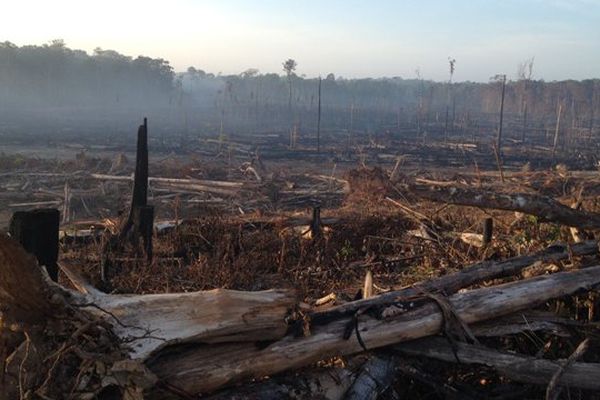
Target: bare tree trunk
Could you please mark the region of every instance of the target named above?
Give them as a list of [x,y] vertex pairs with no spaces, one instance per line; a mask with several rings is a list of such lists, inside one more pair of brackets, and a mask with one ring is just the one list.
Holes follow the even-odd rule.
[[317,153],[320,153],[320,139],[321,119],[321,92],[322,80],[320,76],[319,78],[318,91],[318,109],[317,130]]
[[498,132],[496,144],[497,150],[501,160],[502,156],[501,146],[502,144],[503,118],[504,110],[505,89],[506,83],[506,75],[503,75],[502,86],[501,102],[500,113],[500,119]]
[[556,152],[558,141],[560,126],[560,122],[562,110],[562,102],[559,102],[557,114],[557,118],[555,128],[555,132],[554,136],[553,145],[552,156],[554,157]]

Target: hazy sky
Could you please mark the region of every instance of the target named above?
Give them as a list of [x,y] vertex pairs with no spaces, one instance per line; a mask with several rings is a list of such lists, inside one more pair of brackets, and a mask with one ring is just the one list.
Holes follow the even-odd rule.
[[545,80],[580,79],[600,76],[600,0],[305,0],[160,0],[99,0],[95,1],[73,0],[0,0],[0,41],[8,40],[19,45],[45,43],[52,39],[64,39],[69,47],[91,51],[96,47],[115,50],[131,56],[144,55],[168,59],[178,72],[192,65],[210,72],[237,73],[249,68],[257,68],[262,72],[281,72],[281,62],[288,57],[298,61],[298,74],[314,76],[331,72],[344,77],[365,77],[398,76],[413,78],[418,67],[424,79],[448,80],[448,56],[457,59],[454,80],[486,81],[497,72],[515,76],[519,62],[535,56],[534,76]]

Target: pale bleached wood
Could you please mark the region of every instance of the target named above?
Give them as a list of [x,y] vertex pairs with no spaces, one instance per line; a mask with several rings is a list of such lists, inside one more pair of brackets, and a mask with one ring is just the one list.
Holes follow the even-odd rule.
[[[342,337],[349,319],[343,319],[315,328],[309,337],[297,337],[290,335],[263,348],[259,348],[244,343],[174,349],[166,349],[147,363],[151,370],[163,381],[190,393],[209,392],[245,379],[257,378],[308,365],[322,359],[361,352],[363,349],[354,335],[347,340]],[[560,273],[488,288],[484,288],[453,295],[447,299],[459,317],[466,323],[473,323],[498,317],[538,305],[550,299],[565,296],[583,289],[588,289],[600,283],[600,267],[593,267],[579,271]],[[417,309],[393,318],[377,319],[364,315],[360,317],[358,330],[367,348],[372,349],[439,333],[443,323],[443,318],[438,306],[430,303]]]
[[112,325],[114,333],[126,342],[130,352],[130,358],[143,359],[165,347],[183,343],[209,343],[274,340],[284,336],[288,328],[285,318],[297,302],[295,291],[283,289],[250,292],[220,289],[183,293],[140,295],[108,295],[96,289],[85,280],[73,265],[61,262],[61,268],[74,285],[85,297],[78,303],[87,305],[86,310],[103,318]]

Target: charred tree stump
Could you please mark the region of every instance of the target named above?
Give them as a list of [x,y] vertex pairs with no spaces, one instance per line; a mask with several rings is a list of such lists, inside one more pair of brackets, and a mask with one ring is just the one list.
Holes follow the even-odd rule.
[[483,222],[483,238],[482,243],[484,247],[487,246],[491,243],[493,232],[493,219],[491,218],[486,218]]
[[149,263],[152,259],[152,240],[154,216],[154,207],[146,205],[137,207],[133,211],[133,226],[135,241],[141,236],[143,243],[143,249]]
[[135,173],[132,200],[127,220],[123,226],[119,236],[120,239],[125,238],[133,226],[134,224],[134,216],[136,208],[146,206],[147,204],[148,178],[148,151],[147,128],[147,119],[144,117],[144,124],[139,126],[138,131]]
[[152,235],[154,211],[153,207],[147,205],[148,179],[149,175],[148,160],[147,118],[144,118],[143,124],[139,126],[138,130],[135,172],[132,199],[128,215],[120,230],[119,234],[115,236],[109,235],[103,244],[101,262],[101,279],[106,284],[110,278],[110,270],[111,266],[110,253],[116,250],[122,250],[126,238],[136,246],[139,242],[140,235],[143,238],[144,248],[148,260],[152,260]]
[[39,264],[45,266],[52,280],[58,281],[58,269],[57,265],[58,253],[59,227],[60,214],[57,209],[35,209],[37,210],[15,212],[11,218],[9,230],[11,237],[20,243],[27,252],[32,254],[36,257]]
[[321,237],[322,235],[322,223],[320,215],[321,210],[320,206],[316,206],[314,207],[313,208],[313,214],[312,219],[310,225],[310,230],[312,237],[312,239],[317,239]]

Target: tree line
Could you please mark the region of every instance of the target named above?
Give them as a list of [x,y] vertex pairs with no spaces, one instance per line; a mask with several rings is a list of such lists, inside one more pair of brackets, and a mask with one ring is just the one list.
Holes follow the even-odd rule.
[[[261,73],[254,68],[235,75],[216,75],[192,66],[177,74],[167,60],[142,56],[129,57],[112,50],[95,49],[93,53],[71,49],[60,39],[41,46],[17,46],[9,42],[0,43],[0,105],[5,109],[32,109],[41,108],[64,109],[98,108],[117,110],[130,108],[167,110],[173,128],[191,130],[225,125],[230,130],[254,129],[259,130],[286,129],[295,124],[311,131],[316,124],[319,78],[307,78],[301,74],[302,65],[293,59],[283,60],[280,73]],[[378,129],[382,126],[423,123],[450,119],[452,123],[493,118],[500,108],[500,83],[493,80],[485,83],[452,81],[456,60],[449,58],[451,74],[447,82],[436,82],[422,78],[417,70],[414,77],[343,79],[331,73],[323,78],[321,83],[323,118],[323,129]],[[515,78],[506,82],[504,111],[506,115],[528,120],[532,126],[555,118],[559,107],[565,120],[573,126],[591,126],[600,113],[600,80],[546,82],[534,79],[532,61],[522,64]]]

